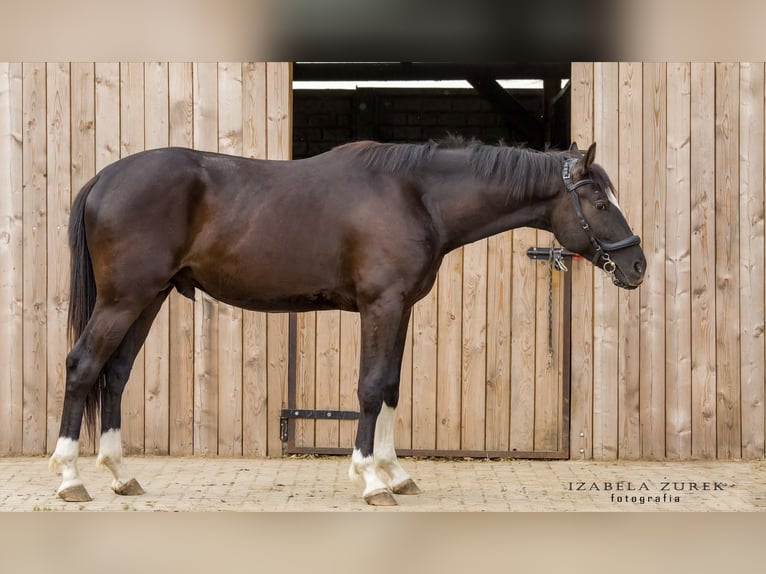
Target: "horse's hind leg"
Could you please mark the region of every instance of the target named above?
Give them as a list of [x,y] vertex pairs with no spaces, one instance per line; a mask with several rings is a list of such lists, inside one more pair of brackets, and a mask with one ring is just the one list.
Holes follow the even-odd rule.
[[77,465],[80,433],[86,398],[99,377],[107,361],[119,344],[139,313],[127,309],[101,308],[97,305],[88,324],[66,359],[66,385],[60,431],[55,450],[50,459],[49,466],[51,470],[62,474],[62,482],[57,491],[60,497],[67,501],[77,502],[91,500],[79,476]]
[[129,474],[123,460],[121,436],[121,398],[137,355],[147,336],[153,321],[160,309],[169,292],[169,289],[160,294],[150,306],[145,309],[131,327],[121,343],[104,367],[106,382],[102,404],[101,433],[97,465],[110,470],[113,476],[112,489],[118,495],[139,495],[145,492],[135,478]]

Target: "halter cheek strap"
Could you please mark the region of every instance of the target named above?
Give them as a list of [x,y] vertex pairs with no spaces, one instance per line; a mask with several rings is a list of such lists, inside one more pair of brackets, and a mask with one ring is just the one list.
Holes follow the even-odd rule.
[[562,176],[567,189],[571,195],[575,211],[581,226],[595,250],[595,254],[592,260],[592,264],[597,265],[604,259],[603,269],[608,273],[613,274],[617,266],[611,259],[609,253],[640,244],[640,237],[635,234],[614,242],[601,241],[593,232],[583,214],[577,189],[582,186],[590,184],[595,185],[595,181],[589,178],[582,179],[576,182],[573,181],[572,173],[578,159],[566,159],[562,171]]

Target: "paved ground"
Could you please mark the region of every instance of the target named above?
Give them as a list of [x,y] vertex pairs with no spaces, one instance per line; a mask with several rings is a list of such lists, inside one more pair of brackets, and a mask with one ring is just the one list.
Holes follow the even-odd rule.
[[254,459],[129,457],[126,462],[147,492],[140,497],[119,497],[109,490],[111,476],[95,467],[95,457],[80,458],[80,473],[94,501],[86,503],[64,503],[54,494],[60,478],[47,471],[47,458],[18,458],[0,458],[0,511],[360,511],[364,512],[455,511],[766,511],[766,462],[625,462],[515,461],[404,459],[404,463],[424,492],[418,496],[397,496],[399,506],[391,508],[369,508],[347,478],[348,459],[344,457],[292,457],[277,459]]

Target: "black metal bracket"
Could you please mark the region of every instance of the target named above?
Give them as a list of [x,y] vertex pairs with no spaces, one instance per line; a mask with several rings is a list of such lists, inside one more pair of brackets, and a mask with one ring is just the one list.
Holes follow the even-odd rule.
[[286,444],[289,438],[288,421],[292,419],[334,420],[357,420],[361,413],[354,411],[330,410],[294,409],[282,409],[280,416],[280,441]]
[[[530,259],[537,260],[551,260],[551,249],[547,247],[530,247],[527,251],[527,255]],[[574,257],[579,257],[579,255],[562,247],[555,247],[553,251],[554,258],[558,257],[570,259]]]

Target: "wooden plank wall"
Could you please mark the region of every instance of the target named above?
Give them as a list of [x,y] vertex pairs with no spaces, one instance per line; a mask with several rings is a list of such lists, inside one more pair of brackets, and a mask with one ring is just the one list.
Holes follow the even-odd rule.
[[615,63],[576,63],[572,69],[572,138],[583,147],[597,140],[599,160],[617,183],[620,202],[633,229],[641,235],[648,265],[645,283],[635,292],[618,292],[584,262],[575,263],[573,271],[572,402],[571,454],[573,458],[616,459],[748,459],[764,457],[764,404],[766,396],[764,377],[764,262],[764,63]]
[[[152,63],[0,63],[0,455],[47,453],[55,446],[64,391],[69,271],[69,255],[66,237],[70,204],[75,194],[97,171],[121,157],[146,149],[176,145],[271,159],[290,158],[291,65],[283,63]],[[127,452],[165,454],[280,455],[278,412],[285,403],[287,368],[287,318],[234,310],[198,294],[196,304],[174,293],[161,311],[134,368],[123,401],[123,439]],[[85,452],[95,452],[92,437],[81,446]]]

